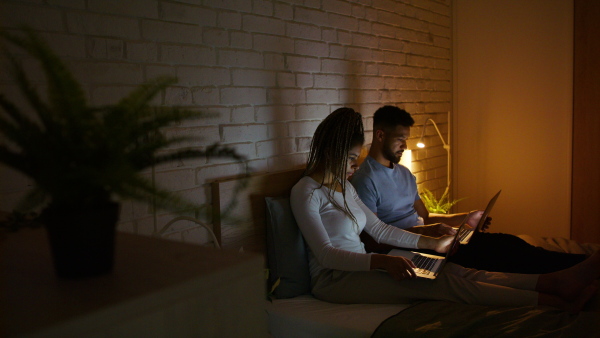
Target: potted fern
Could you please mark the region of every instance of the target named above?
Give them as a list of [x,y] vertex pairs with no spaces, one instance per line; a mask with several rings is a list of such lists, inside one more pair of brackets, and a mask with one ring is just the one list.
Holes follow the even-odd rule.
[[430,213],[447,214],[452,207],[457,203],[465,198],[462,198],[450,201],[448,197],[448,189],[446,189],[441,198],[437,199],[433,193],[429,189],[424,188],[422,194],[420,194],[422,200],[425,206]]
[[[142,84],[116,104],[94,107],[88,105],[82,88],[58,56],[31,29],[24,29],[20,36],[0,30],[0,36],[7,44],[3,47],[12,76],[32,109],[26,111],[12,103],[8,98],[0,94],[0,163],[16,170],[33,180],[35,187],[23,200],[20,210],[41,207],[40,221],[46,228],[50,242],[56,272],[60,277],[75,278],[104,274],[112,270],[116,224],[119,216],[119,200],[131,199],[151,203],[155,206],[175,210],[198,208],[157,187],[142,177],[140,172],[154,165],[174,160],[202,156],[227,156],[242,161],[243,157],[228,148],[215,145],[205,150],[182,149],[168,152],[166,148],[184,140],[180,138],[170,138],[165,135],[164,127],[192,118],[203,117],[202,113],[171,107],[157,107],[150,104],[153,98],[176,80],[172,78],[159,78]],[[23,51],[40,63],[46,81],[47,95],[45,99],[34,89],[17,57],[8,51],[8,44]]]

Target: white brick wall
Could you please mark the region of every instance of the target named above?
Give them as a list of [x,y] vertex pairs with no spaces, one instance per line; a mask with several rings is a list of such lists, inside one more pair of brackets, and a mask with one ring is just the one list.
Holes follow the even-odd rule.
[[[303,165],[312,134],[321,120],[334,109],[343,106],[354,107],[369,118],[380,105],[392,104],[404,107],[416,117],[417,124],[412,133],[413,140],[420,136],[421,126],[427,117],[435,119],[446,138],[447,114],[451,106],[451,17],[450,0],[370,0],[366,1],[324,0],[216,0],[195,1],[137,0],[130,1],[108,0],[35,1],[0,0],[0,26],[12,30],[24,23],[41,32],[72,69],[94,104],[104,104],[116,101],[136,85],[159,75],[176,75],[180,81],[158,99],[157,104],[180,105],[208,112],[219,112],[220,116],[190,122],[170,132],[189,134],[203,138],[195,146],[202,148],[214,141],[230,145],[247,155],[253,168],[260,172],[284,170]],[[210,200],[207,181],[236,174],[237,166],[224,159],[192,160],[156,168],[155,178],[162,186],[202,203]],[[434,190],[444,190],[446,157],[433,128],[427,127],[430,148],[413,152],[418,183]],[[121,229],[148,235],[161,227],[172,215],[130,202],[124,202]],[[11,209],[30,183],[3,169],[0,187],[0,209]],[[14,94],[14,85],[6,76],[0,75],[0,92]],[[371,136],[369,123],[367,127],[367,138]]]

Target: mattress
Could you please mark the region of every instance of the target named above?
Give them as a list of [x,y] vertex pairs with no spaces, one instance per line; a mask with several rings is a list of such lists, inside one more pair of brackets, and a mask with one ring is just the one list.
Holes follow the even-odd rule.
[[288,338],[301,337],[342,337],[346,338],[361,337],[369,337],[384,320],[410,306],[410,304],[334,304],[318,300],[308,294],[289,299],[275,299],[267,302],[266,310],[268,314],[269,327],[272,337],[284,337]]
[[[290,299],[275,299],[271,301],[267,301],[266,308],[268,315],[269,326],[272,337],[351,337],[370,337],[384,320],[409,307],[409,304],[334,304],[318,300],[308,294]],[[521,234],[520,237],[535,246],[539,246],[552,251],[590,254],[599,249],[600,245],[596,244],[581,244],[574,241],[562,238],[540,238]],[[586,307],[586,311],[594,311],[600,310],[600,295],[596,294]]]

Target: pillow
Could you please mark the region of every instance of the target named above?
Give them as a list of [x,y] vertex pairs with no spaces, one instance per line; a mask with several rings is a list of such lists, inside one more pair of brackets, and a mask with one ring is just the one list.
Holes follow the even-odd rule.
[[308,264],[308,256],[304,240],[293,215],[290,204],[289,197],[266,197],[267,212],[266,217],[267,252],[267,263],[269,270],[269,291],[276,281],[280,278],[280,282],[273,292],[276,297],[281,299],[294,297],[305,294],[310,293],[310,276]]

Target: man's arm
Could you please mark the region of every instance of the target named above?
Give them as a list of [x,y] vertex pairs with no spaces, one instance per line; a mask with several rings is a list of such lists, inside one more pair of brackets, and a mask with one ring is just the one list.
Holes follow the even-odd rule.
[[406,231],[431,237],[438,237],[446,235],[455,235],[457,230],[451,226],[441,223],[436,223],[434,224],[422,225],[409,228],[405,229]]
[[[468,213],[446,214],[437,214],[429,213],[421,199],[414,202],[414,207],[420,217],[422,217],[426,225],[434,223],[443,223],[455,227],[460,226],[464,217]],[[466,223],[475,229],[481,218],[484,211],[476,210],[469,213],[469,218]],[[483,231],[487,230],[491,224],[492,218],[488,216],[483,226]],[[427,235],[428,234],[418,230],[416,231],[411,230],[413,228],[405,230]]]
[[465,214],[451,214],[453,215],[435,214],[429,213],[422,200],[417,199],[413,205],[419,216],[423,218],[425,225],[415,226],[404,230],[427,236],[436,237],[447,235],[454,235],[457,231],[451,226],[458,226],[463,219]]

